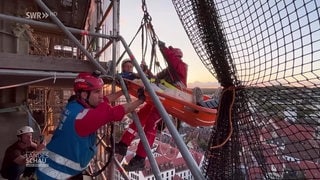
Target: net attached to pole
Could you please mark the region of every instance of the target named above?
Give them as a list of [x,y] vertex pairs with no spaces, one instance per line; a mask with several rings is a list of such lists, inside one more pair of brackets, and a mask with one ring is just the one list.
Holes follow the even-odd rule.
[[[213,127],[208,149],[205,154],[205,158],[202,169],[207,179],[320,179],[320,54],[320,3],[316,0],[284,1],[242,1],[226,0],[222,1],[204,0],[172,0],[173,4],[191,42],[201,61],[225,89],[234,86],[235,92],[234,101],[232,105],[232,91],[227,91],[221,98],[217,125]],[[227,138],[229,140],[222,146],[217,146]],[[231,136],[227,137],[232,129]],[[227,116],[229,112],[232,116]]]

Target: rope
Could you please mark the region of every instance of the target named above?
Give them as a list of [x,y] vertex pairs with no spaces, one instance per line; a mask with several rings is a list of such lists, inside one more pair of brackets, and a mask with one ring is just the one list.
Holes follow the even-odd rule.
[[[151,59],[149,69],[151,69],[153,62],[153,57],[155,57],[155,55],[153,55],[155,51],[155,47],[158,39],[153,27],[152,22],[151,24],[152,19],[149,13],[148,13],[145,1],[142,1],[142,9],[144,13],[143,12],[143,17],[141,21],[141,24],[136,33],[128,45],[129,48],[133,42],[136,38],[139,33],[141,32],[141,42],[142,40],[141,47],[141,51],[142,57],[141,64],[143,64],[145,63],[145,59],[148,48],[148,39],[152,39],[151,43],[152,45],[151,55]],[[124,51],[120,56],[116,63],[116,65],[118,65],[122,59],[125,54],[126,51]]]
[[[39,132],[39,136],[42,136],[43,132],[41,129],[40,125],[39,124],[33,117],[31,112],[30,111],[30,110],[27,105],[23,104],[25,105],[21,105],[21,108],[25,111],[27,112],[28,116],[28,120],[30,120],[32,121],[37,128]],[[29,124],[31,124],[30,121],[29,122]]]
[[[23,110],[27,113],[28,117],[28,124],[32,127],[36,127],[37,130],[38,128],[39,134],[40,137],[43,133],[38,122],[36,121],[32,115],[32,112],[31,114],[30,110],[27,105],[23,104],[19,106],[17,106],[5,108],[0,109],[0,113],[14,112]],[[34,124],[34,126],[32,125],[30,124]],[[34,123],[31,123],[32,122]]]
[[[128,45],[129,48],[139,33],[141,30],[142,32],[142,27],[144,26],[140,26],[136,33]],[[118,65],[122,59],[126,51],[123,51],[116,63],[116,65]]]
[[218,109],[217,120],[219,120],[222,115],[220,109],[222,108],[221,106],[222,102],[222,98],[224,97],[226,92],[228,91],[232,91],[232,98],[229,107],[228,113],[229,125],[230,127],[228,135],[225,140],[221,143],[217,145],[209,147],[211,148],[209,149],[214,149],[219,148],[225,145],[231,137],[233,132],[232,115],[232,108],[234,103],[235,97],[235,87],[232,86],[224,90],[223,91],[221,95],[220,101]]
[[[98,170],[95,172],[91,172],[93,173],[86,171],[85,170],[85,175],[89,175],[89,176],[94,178],[95,177],[99,175],[104,171],[105,171],[105,170],[111,162],[112,160],[113,155],[114,157],[114,151],[108,147],[106,145],[103,140],[103,139],[106,135],[107,132],[105,132],[102,137],[97,136],[98,140],[97,144],[95,145],[101,144],[105,148],[106,152],[108,152],[110,153],[107,160],[103,166]],[[114,144],[113,136],[114,126],[112,125],[110,132],[110,140],[111,144]]]
[[146,64],[145,61],[146,63],[145,59],[148,48],[148,40],[150,40],[151,46],[150,62],[148,66],[148,71],[154,70],[154,72],[157,72],[157,67],[158,69],[160,68],[161,69],[158,59],[156,55],[156,46],[159,39],[156,33],[152,24],[152,18],[149,13],[147,7],[145,0],[142,0],[142,2],[143,18],[141,22],[141,26],[143,27],[143,31],[141,39],[142,39],[142,45],[141,43],[142,49],[142,59],[141,64]]
[[2,89],[5,89],[17,87],[28,85],[40,82],[52,79],[54,79],[54,82],[56,78],[54,75],[53,77],[49,77],[37,80],[27,82],[23,83],[16,84],[12,85],[4,86],[0,87],[0,91]]
[[[141,52],[142,56],[141,63],[142,65],[146,65],[146,57],[148,50],[148,40],[150,40],[151,46],[151,55],[150,64],[146,67],[148,67],[148,70],[150,73],[153,67],[153,72],[159,72],[163,69],[160,66],[160,64],[156,55],[156,46],[159,38],[158,37],[155,32],[154,28],[152,24],[152,18],[149,13],[147,7],[145,0],[142,0],[142,6],[141,6],[143,13],[143,18],[142,18],[140,26],[136,33],[128,45],[129,48],[139,33],[141,32]],[[123,55],[124,57],[126,51],[123,51],[116,63],[117,66],[123,58]]]
[[[158,72],[162,71],[162,68],[161,68],[158,60],[156,54],[156,46],[159,40],[158,36],[156,34],[153,26],[151,21],[153,20],[148,12],[147,7],[145,0],[142,0],[142,9],[144,13],[144,16],[142,21],[141,26],[143,26],[147,33],[146,38],[148,38],[148,34],[150,37],[152,46],[151,53],[151,58],[148,71],[149,70],[150,72],[154,63],[154,72],[158,73]],[[168,62],[166,59],[165,63],[167,67],[169,67],[170,71],[169,69],[167,72],[172,80],[176,79],[174,77],[174,76],[178,77],[176,73],[174,72],[176,72]],[[147,50],[147,40],[144,48],[144,37],[142,33],[142,53],[143,55],[142,60],[142,64],[145,64],[145,58]],[[160,50],[162,54],[163,55],[164,55],[162,51]],[[163,56],[165,58],[165,59],[167,58]],[[171,73],[173,72],[174,74]]]

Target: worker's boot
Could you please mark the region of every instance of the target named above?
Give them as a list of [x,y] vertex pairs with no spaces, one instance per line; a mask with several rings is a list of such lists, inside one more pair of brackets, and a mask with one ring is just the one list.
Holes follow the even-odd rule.
[[193,101],[193,103],[201,106],[203,103],[203,95],[202,90],[198,87],[196,87],[192,89]]

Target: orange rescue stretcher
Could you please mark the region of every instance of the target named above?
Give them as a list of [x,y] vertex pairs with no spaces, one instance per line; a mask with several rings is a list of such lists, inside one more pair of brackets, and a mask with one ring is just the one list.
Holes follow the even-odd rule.
[[[192,93],[190,90],[186,89],[181,90],[176,88],[172,85],[168,83],[163,80],[159,82],[167,88],[167,90],[160,89],[155,89],[155,93],[157,94],[164,107],[168,113],[193,127],[202,126],[211,126],[215,124],[217,115],[217,109],[212,109],[205,107],[199,106],[191,102],[190,98],[192,98]],[[124,79],[128,89],[129,94],[136,97],[138,89],[144,86],[141,80],[132,80]],[[152,102],[151,96],[146,92],[146,101]],[[151,84],[154,85],[156,84]]]

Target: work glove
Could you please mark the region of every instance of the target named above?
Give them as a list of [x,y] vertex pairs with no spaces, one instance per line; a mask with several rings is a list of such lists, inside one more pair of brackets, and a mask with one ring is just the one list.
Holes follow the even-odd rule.
[[144,103],[146,99],[146,97],[144,93],[144,89],[143,88],[139,88],[137,91],[137,95],[138,99],[143,101]]
[[142,63],[141,65],[140,63],[140,66],[143,72],[146,72],[148,70],[148,66],[147,65]]

